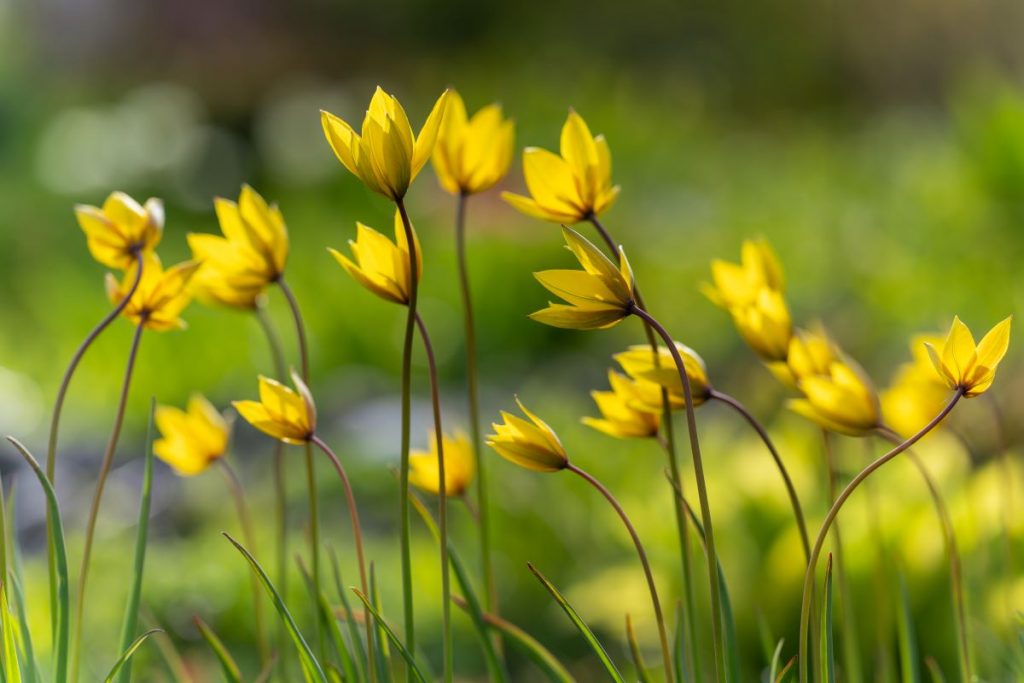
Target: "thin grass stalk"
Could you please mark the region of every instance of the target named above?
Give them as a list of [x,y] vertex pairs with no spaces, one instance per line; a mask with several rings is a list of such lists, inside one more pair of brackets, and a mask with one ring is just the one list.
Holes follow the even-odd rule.
[[136,325],[129,353],[114,423],[102,461],[87,521],[81,566],[77,587],[69,680],[73,683],[78,680],[81,644],[81,631],[88,575],[97,520],[107,477],[111,467],[123,424],[131,381],[146,320],[144,315]]
[[824,519],[812,548],[811,558],[806,569],[802,597],[798,646],[798,670],[800,683],[806,683],[808,679],[808,670],[806,658],[806,643],[808,635],[811,603],[810,598],[814,581],[815,567],[831,527],[843,505],[864,480],[888,462],[911,447],[939,424],[953,409],[966,392],[963,388],[959,388],[939,414],[914,435],[868,465],[851,480],[837,497]]

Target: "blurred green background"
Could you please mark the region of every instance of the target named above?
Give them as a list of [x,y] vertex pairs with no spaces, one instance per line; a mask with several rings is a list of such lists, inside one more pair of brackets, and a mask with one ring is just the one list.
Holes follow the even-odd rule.
[[[85,333],[108,310],[101,267],[90,259],[72,211],[74,203],[98,204],[114,189],[165,199],[168,223],[160,250],[166,263],[187,257],[186,233],[217,230],[211,198],[235,196],[244,181],[281,206],[293,241],[288,274],[309,325],[313,382],[327,436],[351,468],[390,616],[399,615],[396,487],[402,311],[358,288],[324,251],[353,237],[357,219],[389,233],[392,210],[340,167],[322,137],[319,108],[358,122],[377,83],[399,96],[417,127],[444,86],[457,86],[471,110],[497,99],[517,122],[517,144],[553,148],[570,105],[609,139],[622,195],[604,222],[626,246],[652,309],[675,335],[704,355],[714,383],[747,403],[767,424],[791,465],[812,520],[821,518],[825,500],[820,434],[782,406],[786,395],[742,344],[727,318],[696,291],[713,256],[736,260],[742,238],[765,236],[786,268],[789,299],[798,323],[821,319],[882,387],[908,354],[911,333],[944,329],[956,312],[978,332],[1022,306],[1024,236],[1024,5],[1010,0],[870,0],[854,3],[635,0],[629,3],[550,0],[546,3],[253,1],[0,0],[0,426],[42,453],[52,399],[65,365]],[[587,391],[604,388],[611,354],[642,338],[632,322],[605,333],[573,333],[541,327],[525,317],[548,300],[530,272],[569,264],[557,228],[514,213],[493,191],[470,201],[469,220],[485,420],[511,405],[514,392],[556,427],[576,461],[613,485],[647,540],[669,605],[680,595],[669,495],[656,445],[608,440],[578,423],[594,410]],[[583,681],[599,676],[581,641],[525,568],[531,560],[566,591],[624,664],[622,615],[631,610],[647,649],[657,644],[639,570],[616,518],[580,482],[518,470],[489,452],[503,613],[564,656]],[[117,462],[105,500],[87,621],[88,681],[112,662],[129,566],[148,401],[181,404],[197,390],[219,405],[256,394],[256,374],[271,366],[256,320],[242,313],[191,306],[186,332],[146,335]],[[1015,342],[993,390],[1008,426],[1000,437],[984,400],[963,406],[955,420],[963,440],[939,436],[927,448],[961,528],[978,658],[989,680],[1010,680],[1005,645],[1013,609],[1024,609],[1021,509],[1000,507],[1010,481],[997,454],[1018,460],[1022,358]],[[799,551],[781,486],[762,447],[734,416],[709,405],[700,412],[723,562],[736,609],[747,681],[766,667],[762,632],[794,642],[799,599]],[[252,674],[255,662],[246,566],[218,532],[238,527],[219,475],[180,479],[159,464],[144,604],[173,640],[196,681],[216,680],[215,663],[190,622],[196,613],[213,625]],[[940,538],[922,485],[898,462],[843,517],[866,671],[892,666],[892,583],[878,576],[877,526],[909,573],[922,650],[953,672],[952,631]],[[131,326],[120,320],[91,350],[77,376],[64,414],[58,488],[72,539],[72,566],[123,369]],[[447,425],[466,428],[461,317],[452,250],[453,201],[426,170],[407,200],[426,252],[421,307],[439,350]],[[17,513],[40,649],[47,647],[42,498],[8,452],[3,475],[17,481]],[[261,523],[259,557],[272,560],[271,445],[244,425],[236,425],[234,455]],[[418,617],[428,659],[438,664],[439,587],[433,544],[421,528],[415,540]],[[327,468],[320,475],[326,532],[354,577],[340,489]],[[464,680],[482,680],[483,669],[468,621],[459,615],[457,667]],[[305,551],[301,456],[296,452],[290,481],[295,552]],[[415,443],[426,446],[430,397],[421,357],[416,374]],[[164,659],[148,645],[137,657],[141,680],[170,680]],[[478,555],[471,520],[455,508],[456,542],[466,558]],[[866,462],[865,445],[845,439],[839,455],[848,474]],[[278,292],[270,303],[295,364],[294,335]],[[293,576],[290,602],[309,628],[308,608]],[[512,652],[515,680],[535,680],[536,672]],[[522,190],[518,164],[500,187]]]

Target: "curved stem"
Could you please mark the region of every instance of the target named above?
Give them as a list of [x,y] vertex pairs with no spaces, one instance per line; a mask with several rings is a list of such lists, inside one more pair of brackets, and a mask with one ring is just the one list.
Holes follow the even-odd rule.
[[145,323],[144,318],[136,325],[130,349],[114,423],[103,457],[87,521],[82,560],[77,589],[71,663],[71,674],[69,680],[73,683],[77,680],[81,646],[81,630],[86,588],[96,524],[106,480],[110,470],[123,424],[132,375]]
[[730,395],[711,389],[709,396],[729,406],[742,416],[760,437],[766,447],[769,451],[784,482],[801,538],[804,551],[805,559],[809,558],[810,552],[810,544],[805,519],[796,489],[785,465],[779,453],[766,430],[744,405]]
[[[958,649],[958,661],[962,681],[973,681],[970,660],[969,639],[961,560],[953,524],[948,508],[937,484],[924,464],[914,451],[908,450],[907,455],[921,475],[927,487],[938,517],[943,535],[949,567],[950,581],[953,598]],[[892,443],[900,443],[900,437],[890,429],[883,426],[878,429],[881,436]]]
[[646,321],[661,337],[672,356],[677,368],[683,388],[691,451],[698,494],[706,537],[708,570],[713,628],[712,636],[715,658],[714,667],[716,680],[723,681],[725,677],[725,663],[722,643],[723,633],[721,603],[721,589],[718,572],[718,561],[710,507],[705,478],[693,405],[691,385],[682,359],[672,337],[660,323],[642,308],[634,305],[631,312]]
[[[250,510],[246,500],[244,488],[235,471],[225,458],[219,458],[218,462],[235,504],[242,532],[246,545],[253,554],[257,553],[256,539]],[[265,618],[262,599],[262,590],[258,577],[255,572],[250,572],[257,639],[261,668],[267,666],[270,661],[270,653],[267,639]]]
[[476,465],[477,487],[477,518],[479,523],[481,564],[485,586],[485,609],[493,614],[499,614],[496,579],[493,567],[490,536],[488,493],[485,458],[481,457],[481,446],[482,440],[479,413],[479,405],[476,336],[466,249],[465,230],[468,194],[460,192],[456,203],[455,237],[458,271],[464,318],[468,408],[472,446]]
[[416,321],[427,357],[431,386],[435,442],[437,454],[439,485],[438,489],[439,499],[439,513],[440,555],[442,578],[442,595],[444,681],[451,683],[453,674],[453,658],[450,619],[450,578],[448,548],[448,505],[443,444],[443,435],[438,376],[435,356],[430,338],[421,316],[417,312]]
[[836,498],[824,520],[812,547],[811,557],[805,572],[801,610],[798,646],[798,667],[800,683],[807,683],[806,643],[809,629],[810,609],[810,597],[813,585],[816,565],[829,531],[839,512],[846,501],[863,481],[885,464],[912,446],[938,425],[952,410],[964,394],[964,389],[959,387],[943,410],[917,433],[868,465],[852,479]]
[[635,547],[646,578],[652,602],[659,631],[666,681],[674,681],[672,658],[663,614],[654,579],[646,553],[638,534],[625,511],[610,491],[593,476],[573,464],[569,463],[566,468],[586,481],[604,496],[618,514],[630,535]]
[[[400,543],[403,595],[403,609],[405,644],[411,653],[416,650],[415,633],[410,538],[409,467],[409,456],[411,441],[411,380],[412,346],[415,329],[419,274],[416,241],[411,222],[402,199],[397,199],[396,205],[400,214],[409,251],[409,299],[407,305],[407,316],[403,347],[402,370],[401,424],[400,487]],[[407,681],[413,683],[413,671],[407,671]]]

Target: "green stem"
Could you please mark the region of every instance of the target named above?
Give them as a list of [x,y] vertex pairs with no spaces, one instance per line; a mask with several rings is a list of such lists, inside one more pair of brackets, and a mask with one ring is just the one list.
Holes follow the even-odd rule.
[[714,668],[716,681],[725,681],[725,665],[723,644],[722,613],[721,607],[722,603],[721,589],[718,572],[718,560],[710,507],[697,430],[691,386],[683,361],[672,337],[662,325],[641,307],[634,305],[631,312],[644,320],[658,332],[672,356],[677,368],[683,388],[692,459],[702,517],[706,536],[707,556],[713,628],[712,638],[715,657]]
[[438,473],[440,555],[442,578],[442,593],[444,681],[451,683],[453,674],[453,657],[451,637],[450,612],[450,578],[448,548],[448,505],[443,444],[443,430],[440,405],[439,384],[435,356],[430,338],[421,316],[417,312],[416,321],[427,357],[433,409],[434,431],[438,465]]
[[[416,652],[410,538],[409,467],[409,456],[411,441],[411,381],[412,347],[415,330],[419,275],[415,235],[403,199],[397,199],[396,204],[402,220],[409,252],[409,299],[407,303],[407,316],[403,348],[402,369],[402,399],[400,481],[401,496],[400,503],[401,531],[400,535],[405,645],[410,652]],[[407,679],[410,683],[414,680],[413,671],[407,671]]]
[[582,478],[603,495],[619,516],[628,531],[635,546],[648,586],[658,627],[665,672],[665,681],[674,681],[672,657],[665,622],[652,571],[644,548],[637,532],[625,511],[610,491],[593,476],[573,464],[568,463],[566,469]]
[[477,473],[477,516],[479,523],[481,563],[485,585],[485,609],[493,614],[499,614],[497,587],[492,558],[489,522],[489,511],[486,463],[481,450],[482,439],[480,426],[476,336],[466,249],[465,230],[468,194],[460,192],[456,204],[455,238],[460,289],[463,306],[467,379],[467,395],[471,438]]
[[799,532],[806,560],[810,554],[810,544],[805,519],[795,486],[777,449],[765,429],[743,404],[733,397],[717,390],[711,389],[708,397],[728,405],[743,417],[759,436],[770,453],[784,482]]
[[836,498],[824,520],[813,545],[811,555],[805,574],[801,607],[800,626],[798,644],[798,667],[800,683],[806,683],[808,679],[806,655],[806,643],[809,629],[810,611],[810,597],[814,581],[816,564],[830,529],[843,505],[861,483],[882,466],[912,446],[938,425],[952,410],[965,393],[964,388],[958,388],[949,402],[938,415],[914,435],[868,465],[851,480]]
[[131,380],[146,319],[144,315],[136,325],[130,349],[114,423],[102,461],[88,517],[81,566],[77,588],[70,676],[69,680],[73,683],[77,680],[81,647],[81,634],[86,588],[97,519],[107,476],[111,467],[123,424]]

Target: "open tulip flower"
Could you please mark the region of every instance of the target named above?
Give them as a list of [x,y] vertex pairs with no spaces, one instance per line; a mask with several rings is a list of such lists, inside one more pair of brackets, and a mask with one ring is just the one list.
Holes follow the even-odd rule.
[[507,192],[502,194],[503,199],[515,208],[528,215],[554,222],[571,224],[603,214],[614,202],[620,190],[619,186],[613,186],[611,179],[611,156],[608,144],[603,135],[593,136],[583,118],[571,110],[561,132],[560,145],[561,156],[544,149],[529,146],[523,152],[523,169],[529,197]]
[[925,344],[935,369],[950,388],[963,391],[964,396],[970,398],[984,393],[991,385],[994,379],[996,368],[1008,350],[1012,315],[1001,321],[984,336],[980,342],[976,345],[970,329],[956,316],[941,349],[930,343]]
[[508,460],[527,469],[543,472],[552,472],[565,469],[569,463],[566,451],[555,432],[543,421],[525,407],[517,397],[516,402],[520,409],[529,419],[528,421],[504,411],[501,412],[503,424],[492,423],[494,433],[488,436],[487,444]]
[[881,415],[878,396],[872,384],[863,371],[853,361],[839,357],[830,363],[827,373],[808,376],[801,379],[799,387],[805,397],[801,399],[791,399],[787,405],[795,412],[813,421],[824,429],[852,436],[863,436],[876,430],[881,425]]
[[[409,248],[400,212],[396,211],[394,222],[395,241],[393,242],[375,229],[357,222],[357,238],[349,243],[355,262],[335,249],[328,249],[341,266],[358,282],[370,291],[387,300],[404,305],[408,304],[410,296]],[[417,280],[423,272],[422,253],[417,234],[413,231],[417,261]]]
[[99,263],[112,268],[124,270],[136,262],[142,253],[151,252],[160,241],[164,225],[164,209],[161,200],[154,198],[148,199],[144,206],[140,206],[134,199],[122,192],[113,192],[105,201],[102,208],[86,205],[79,205],[74,208],[80,226],[86,235],[88,247],[93,256]]
[[372,98],[362,124],[361,133],[356,133],[350,125],[340,118],[326,111],[321,111],[321,121],[327,140],[341,163],[370,189],[395,201],[403,199],[411,183],[431,157],[445,110],[448,90],[441,94],[427,118],[418,136],[414,136],[406,113],[397,99],[378,87]]
[[311,441],[316,431],[316,410],[311,393],[298,374],[292,371],[291,377],[295,390],[275,380],[259,375],[259,401],[246,400],[232,402],[240,415],[255,428],[274,438],[290,444],[304,444]]
[[[661,418],[661,392],[659,386],[644,380],[634,380],[614,371],[609,371],[610,391],[592,391],[591,395],[601,413],[601,418],[585,417],[581,419],[584,424],[608,435],[619,438],[643,438],[655,436],[659,430]],[[651,408],[652,403],[660,407]],[[650,357],[650,347],[646,348]]]
[[569,305],[551,303],[548,307],[529,315],[532,319],[556,327],[574,329],[598,329],[611,327],[630,314],[634,306],[633,291],[633,274],[621,246],[619,252],[620,265],[616,266],[600,250],[574,230],[563,226],[563,235],[569,248],[582,266],[584,270],[551,270],[534,273],[537,280],[550,291],[566,301]]
[[465,105],[460,95],[450,89],[446,111],[438,135],[432,159],[442,189],[452,194],[475,194],[491,188],[504,177],[509,168],[513,155],[515,132],[514,123],[503,116],[501,106],[497,104],[486,105],[468,119]]
[[[672,356],[667,347],[659,345],[657,352],[657,363],[649,345],[632,345],[626,351],[618,353],[613,356],[627,374],[635,380],[648,382],[658,387],[654,397],[654,402],[647,405],[660,408],[662,404],[660,388],[666,388],[672,409],[678,409],[685,406],[684,394],[681,379]],[[682,360],[688,377],[695,406],[703,404],[710,396],[711,388],[704,361],[693,349],[681,343],[674,342]],[[650,394],[645,394],[647,399],[651,398]]]
[[[458,497],[464,495],[472,482],[475,472],[475,457],[468,437],[463,432],[456,432],[454,436],[443,435],[442,439],[445,476],[445,495],[451,497]],[[440,483],[436,437],[432,432],[429,441],[429,451],[411,451],[409,461],[409,480],[411,484],[429,493],[436,494],[440,493]]]
[[214,461],[223,456],[227,448],[230,428],[227,420],[202,396],[197,394],[191,398],[185,411],[175,407],[161,405],[156,408],[154,418],[162,437],[153,444],[154,454],[181,476],[194,476],[206,470]]
[[728,309],[737,330],[751,349],[766,362],[786,360],[793,331],[792,319],[787,303],[780,292],[765,287],[761,289],[751,304]]
[[189,282],[201,264],[195,261],[186,261],[175,265],[165,271],[156,253],[149,253],[140,261],[131,266],[120,281],[111,273],[107,273],[106,286],[108,297],[113,304],[118,304],[125,298],[137,276],[137,268],[143,267],[141,282],[121,314],[137,325],[142,324],[146,329],[161,331],[183,329],[188,326],[179,316],[192,299]]
[[243,185],[238,203],[222,198],[215,199],[215,208],[223,236],[196,233],[188,234],[188,242],[195,259],[203,263],[192,284],[200,298],[231,306],[247,308],[252,307],[269,284],[274,282],[283,274],[289,251],[289,243],[287,231],[282,214],[276,205],[269,205],[251,186]]

